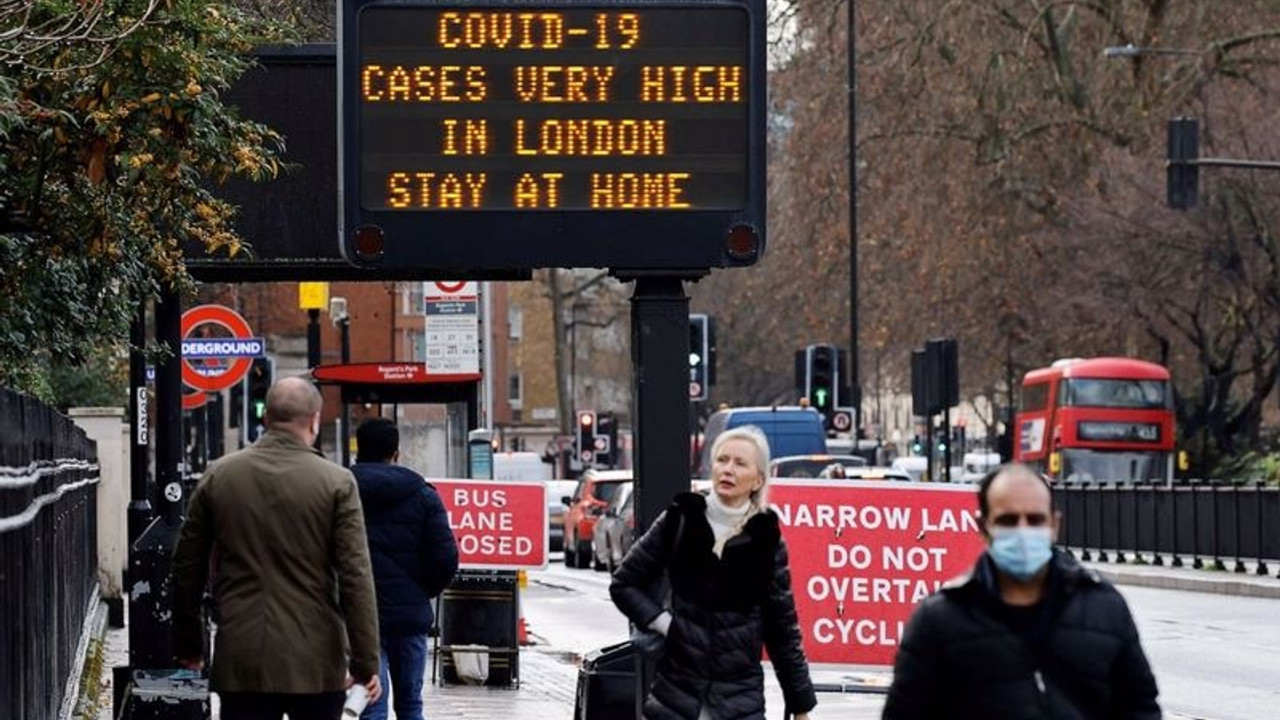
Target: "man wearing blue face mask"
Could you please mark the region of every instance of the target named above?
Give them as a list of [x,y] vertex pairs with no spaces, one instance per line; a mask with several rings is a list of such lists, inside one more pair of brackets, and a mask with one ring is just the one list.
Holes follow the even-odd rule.
[[1052,547],[1060,520],[1047,482],[1028,467],[1016,464],[1001,467],[981,479],[978,492],[979,522],[988,547],[969,574],[952,581],[919,605],[909,622],[895,660],[894,677],[883,712],[884,720],[966,718],[1001,719],[1160,720],[1156,683],[1139,641],[1135,625],[1124,598],[1098,575]]

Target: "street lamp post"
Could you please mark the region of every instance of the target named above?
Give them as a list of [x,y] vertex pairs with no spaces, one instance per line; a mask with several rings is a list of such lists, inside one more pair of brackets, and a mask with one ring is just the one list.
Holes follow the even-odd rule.
[[[340,363],[346,365],[350,363],[350,350],[349,315],[346,298],[341,297],[332,297],[329,303],[329,310],[332,322],[340,331]],[[341,463],[343,467],[350,467],[350,410],[344,398],[340,398],[341,408],[341,428],[339,440]]]

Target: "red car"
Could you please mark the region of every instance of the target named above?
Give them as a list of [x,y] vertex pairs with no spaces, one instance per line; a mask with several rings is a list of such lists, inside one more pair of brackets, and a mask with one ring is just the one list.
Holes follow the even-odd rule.
[[565,562],[568,567],[587,567],[593,564],[593,536],[597,519],[602,516],[609,501],[618,490],[619,486],[633,481],[632,470],[586,470],[572,497],[563,498],[568,509],[564,517],[564,552]]

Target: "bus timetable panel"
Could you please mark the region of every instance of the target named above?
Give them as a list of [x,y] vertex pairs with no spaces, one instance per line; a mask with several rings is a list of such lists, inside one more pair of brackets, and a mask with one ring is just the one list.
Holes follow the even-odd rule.
[[726,254],[726,235],[747,226],[763,244],[763,12],[759,0],[669,5],[638,3],[576,3],[420,5],[349,0],[344,4],[340,69],[342,87],[343,253],[352,260],[356,231],[372,225],[386,234],[383,262],[462,267],[539,267],[552,265],[663,268],[691,268],[747,264]]

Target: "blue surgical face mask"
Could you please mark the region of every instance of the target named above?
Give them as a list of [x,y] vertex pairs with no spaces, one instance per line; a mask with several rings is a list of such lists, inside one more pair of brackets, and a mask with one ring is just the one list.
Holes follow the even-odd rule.
[[1025,581],[1037,574],[1052,558],[1052,529],[1048,527],[1008,527],[991,529],[991,541],[988,551],[996,566],[1005,573],[1019,580]]

